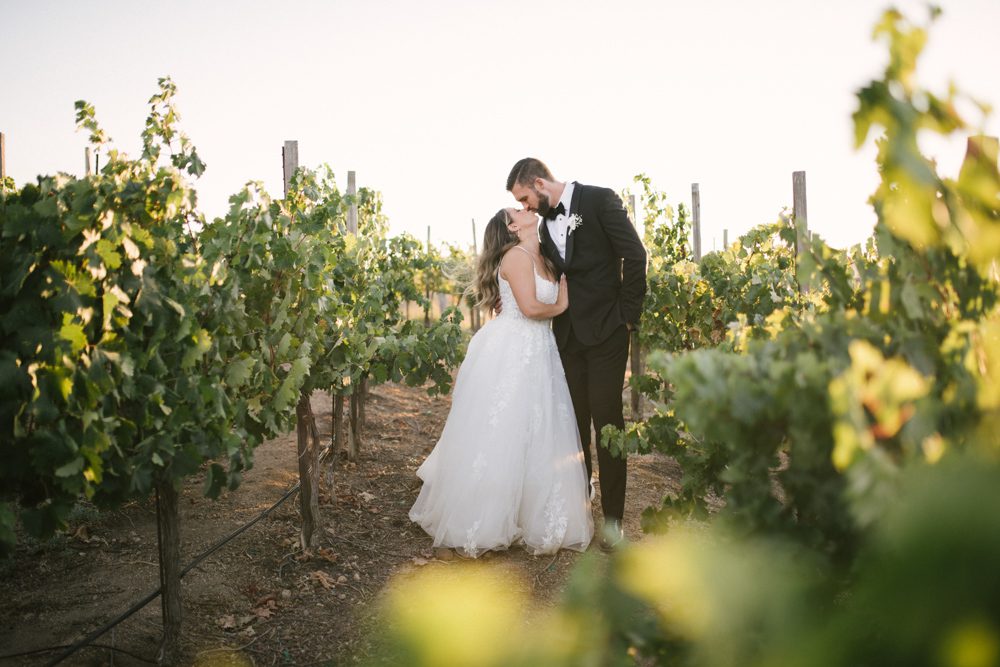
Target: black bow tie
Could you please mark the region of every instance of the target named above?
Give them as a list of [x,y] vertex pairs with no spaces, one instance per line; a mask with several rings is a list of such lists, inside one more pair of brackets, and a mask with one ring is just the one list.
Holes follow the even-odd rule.
[[565,206],[561,201],[556,207],[550,208],[545,216],[545,220],[554,220],[558,216],[565,213]]

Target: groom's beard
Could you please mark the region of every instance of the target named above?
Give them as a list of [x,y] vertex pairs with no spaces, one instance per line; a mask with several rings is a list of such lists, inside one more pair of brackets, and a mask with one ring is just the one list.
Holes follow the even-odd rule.
[[538,199],[538,203],[536,213],[545,219],[552,207],[547,194],[535,190]]

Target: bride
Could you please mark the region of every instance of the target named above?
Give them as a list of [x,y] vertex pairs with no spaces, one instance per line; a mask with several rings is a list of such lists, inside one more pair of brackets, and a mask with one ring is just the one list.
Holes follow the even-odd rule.
[[[437,445],[416,472],[424,484],[408,516],[431,536],[435,547],[453,548],[470,558],[520,542],[532,554],[552,553],[561,548],[585,551],[594,533],[582,448],[567,384],[549,321],[568,307],[566,278],[556,284],[553,264],[540,254],[536,215],[530,211],[503,208],[488,223],[477,269],[476,287],[480,306],[492,307],[500,298],[500,313],[473,337],[456,379],[451,409]],[[508,228],[515,221],[517,234]]]

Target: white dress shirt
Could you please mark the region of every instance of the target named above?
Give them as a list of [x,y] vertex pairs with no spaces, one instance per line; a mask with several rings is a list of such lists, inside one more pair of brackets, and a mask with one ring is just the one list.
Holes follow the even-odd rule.
[[572,212],[570,206],[572,199],[572,195],[575,187],[573,182],[567,181],[560,199],[553,207],[558,206],[559,202],[563,204],[566,213],[558,215],[554,220],[545,220],[550,236],[554,243],[561,257],[565,260],[566,256],[566,248],[569,231],[569,217]]

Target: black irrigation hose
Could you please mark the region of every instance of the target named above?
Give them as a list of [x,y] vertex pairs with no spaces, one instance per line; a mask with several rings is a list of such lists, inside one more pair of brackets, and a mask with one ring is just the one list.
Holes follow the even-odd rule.
[[[86,648],[108,650],[125,655],[142,662],[150,664],[156,664],[156,660],[151,660],[130,652],[124,649],[112,646],[107,644],[91,643]],[[24,657],[65,649],[71,645],[63,645],[39,649],[1,656],[0,659],[11,659],[20,657]]]
[[296,492],[300,489],[300,482],[296,482],[284,495],[269,508],[263,511],[260,515],[208,549],[197,557],[187,566],[181,570],[180,577],[182,578],[192,569],[225,544],[241,534],[268,515]]
[[[161,594],[161,587],[150,593],[119,616],[72,645],[47,648],[23,653],[0,656],[0,661],[16,657],[62,649],[67,649],[52,661],[46,663],[46,667],[51,667],[61,662],[82,648],[91,644],[99,637],[137,612]],[[181,579],[191,570],[224,545],[250,528],[273,511],[299,490],[300,483],[296,482],[281,498],[255,518],[232,533],[217,542],[199,555],[180,572]]]

